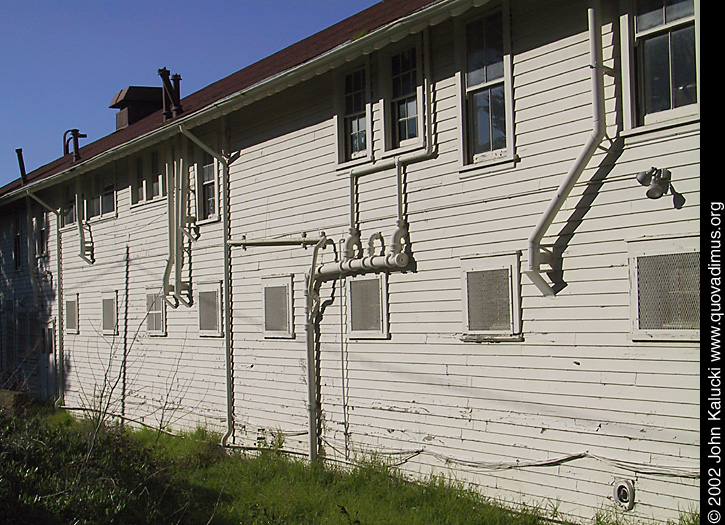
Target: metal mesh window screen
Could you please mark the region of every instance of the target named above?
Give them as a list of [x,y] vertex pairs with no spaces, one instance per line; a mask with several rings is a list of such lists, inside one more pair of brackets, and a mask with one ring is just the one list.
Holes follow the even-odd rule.
[[104,332],[115,332],[116,328],[116,303],[115,299],[111,298],[104,298],[102,301],[102,328]]
[[473,331],[511,331],[511,304],[509,274],[509,270],[505,268],[491,270],[467,272],[467,281],[468,330]]
[[700,253],[678,253],[662,255],[644,256],[637,257],[637,284],[639,323],[639,330],[700,330]]
[[265,331],[276,332],[290,332],[288,313],[289,311],[288,303],[289,299],[287,286],[266,286],[264,289],[264,327]]
[[78,305],[77,301],[73,300],[67,300],[65,303],[65,314],[66,326],[67,330],[72,331],[78,331]]
[[377,279],[366,279],[364,280],[353,280],[350,284],[350,301],[351,329],[354,331],[375,331],[382,332],[384,327],[382,325],[381,290],[380,281]]
[[218,291],[201,291],[199,294],[199,314],[200,330],[204,331],[215,332],[219,332],[219,308]]

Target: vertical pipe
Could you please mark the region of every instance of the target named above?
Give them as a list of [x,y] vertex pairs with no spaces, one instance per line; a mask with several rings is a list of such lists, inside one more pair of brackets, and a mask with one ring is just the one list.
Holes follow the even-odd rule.
[[588,10],[589,44],[593,117],[592,132],[538,223],[531,234],[528,241],[529,270],[525,272],[544,295],[554,295],[554,291],[543,279],[540,274],[541,256],[541,241],[570,193],[604,137],[606,129],[604,99],[601,31],[599,19],[599,6],[597,0],[593,0]]

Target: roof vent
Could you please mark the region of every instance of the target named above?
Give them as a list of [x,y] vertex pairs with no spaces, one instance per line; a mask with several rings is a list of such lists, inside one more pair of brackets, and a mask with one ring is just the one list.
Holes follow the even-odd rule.
[[116,130],[120,130],[162,108],[163,90],[157,87],[129,86],[114,96],[109,107],[120,110],[116,115]]
[[80,153],[79,142],[79,138],[87,138],[87,134],[80,134],[79,129],[70,129],[65,132],[63,138],[63,146],[64,156],[71,154],[71,142],[72,146],[73,161],[77,161],[81,159]]
[[180,115],[182,111],[180,92],[180,86],[181,76],[178,74],[170,75],[170,71],[164,67],[158,70],[159,77],[161,75],[163,86],[163,110],[164,122]]

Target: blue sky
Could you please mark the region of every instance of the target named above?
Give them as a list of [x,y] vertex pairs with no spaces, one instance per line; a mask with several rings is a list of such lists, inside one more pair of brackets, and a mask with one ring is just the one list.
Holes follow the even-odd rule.
[[184,96],[372,5],[379,0],[242,0],[168,1],[112,0],[78,1],[0,0],[0,104],[0,186],[20,177],[16,149],[21,147],[28,172],[61,156],[63,151],[63,133],[74,127],[88,135],[81,145],[114,132],[116,110],[108,108],[113,96],[129,85],[161,86],[158,68],[164,67],[182,76],[181,89]]

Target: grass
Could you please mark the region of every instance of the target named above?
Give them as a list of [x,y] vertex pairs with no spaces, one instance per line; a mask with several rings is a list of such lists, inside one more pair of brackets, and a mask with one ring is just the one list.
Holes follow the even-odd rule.
[[[529,525],[551,522],[546,514],[535,509],[514,512],[449,479],[433,476],[421,482],[408,481],[382,462],[371,460],[350,469],[296,460],[278,451],[279,443],[254,455],[226,453],[218,444],[220,437],[201,428],[180,438],[146,429],[135,432],[113,424],[98,428],[88,420],[76,420],[63,411],[36,410],[21,418],[0,412],[0,507],[4,512],[4,523],[93,524],[113,523],[266,524],[364,524],[428,525],[435,524]],[[679,525],[699,525],[699,513],[696,520],[681,521]],[[605,525],[616,522],[603,516],[600,522]]]

